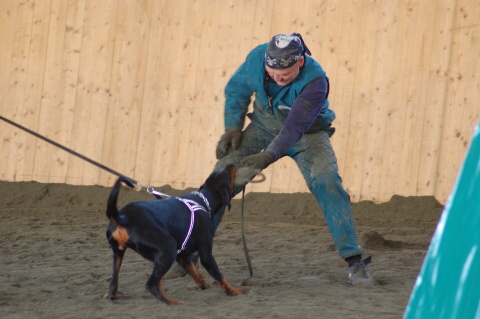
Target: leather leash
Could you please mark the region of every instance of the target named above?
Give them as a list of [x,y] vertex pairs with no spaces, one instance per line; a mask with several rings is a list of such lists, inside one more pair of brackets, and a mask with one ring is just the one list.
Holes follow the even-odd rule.
[[244,205],[245,189],[245,185],[242,190],[242,196],[241,215],[242,235],[243,247],[245,255],[249,270],[250,277],[244,280],[241,284],[243,287],[252,277],[253,279],[253,271],[248,249],[246,241],[246,239],[244,231]]
[[[120,177],[121,176],[130,180],[133,185],[142,186],[137,181],[122,174],[110,168],[87,157],[50,139],[31,130],[4,117],[0,115],[0,119],[34,136],[63,150],[100,168],[108,172]],[[241,285],[245,285],[247,281],[253,278],[253,271],[245,236],[244,229],[244,207],[245,187],[244,185],[242,192],[242,206],[241,210],[242,226],[242,235],[243,247],[249,270],[250,277],[243,281]],[[264,174],[260,174],[264,179],[255,182],[262,182],[265,178]],[[147,191],[153,194],[152,190],[147,187]],[[166,195],[161,193],[158,195]],[[251,179],[250,182],[254,182]]]
[[83,155],[52,140],[33,131],[4,117],[0,115],[0,119],[22,130],[35,136],[36,137],[41,139],[59,148],[92,164],[100,168],[117,176],[127,178],[132,182],[132,184],[140,186],[137,181],[122,174],[108,167],[89,158]]

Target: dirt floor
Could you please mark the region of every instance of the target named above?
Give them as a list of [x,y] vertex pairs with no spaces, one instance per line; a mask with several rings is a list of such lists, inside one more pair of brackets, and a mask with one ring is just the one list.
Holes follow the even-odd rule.
[[[198,290],[189,277],[165,280],[163,286],[167,293],[175,299],[185,301],[187,305],[172,307],[157,300],[143,288],[152,270],[152,264],[130,250],[126,255],[120,276],[119,289],[124,297],[115,301],[101,299],[107,290],[112,268],[111,250],[105,237],[105,230],[108,222],[105,216],[106,202],[110,189],[96,186],[73,186],[61,184],[43,184],[32,182],[0,182],[0,242],[3,248],[0,263],[0,318],[279,318],[402,318],[416,278],[443,207],[432,197],[405,197],[395,196],[387,203],[377,204],[367,201],[352,204],[362,247],[374,258],[370,268],[375,284],[367,287],[351,286],[346,282],[348,273],[347,265],[337,254],[322,214],[312,195],[307,193],[285,194],[250,193],[245,198],[245,233],[252,263],[254,276],[242,288],[246,294],[234,297],[227,296],[215,285],[206,290]],[[231,284],[238,287],[250,275],[243,249],[241,231],[241,193],[233,201],[232,210],[226,214],[215,238],[214,254],[221,271]],[[152,199],[151,195],[122,188],[119,205],[135,200]],[[165,186],[157,189],[172,196],[193,190],[175,190]],[[204,269],[200,268],[205,277],[210,279]]]

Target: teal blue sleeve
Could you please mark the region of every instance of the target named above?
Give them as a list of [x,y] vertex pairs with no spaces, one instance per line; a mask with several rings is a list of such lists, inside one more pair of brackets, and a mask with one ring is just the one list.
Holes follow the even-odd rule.
[[232,76],[226,86],[224,91],[226,100],[225,105],[224,121],[226,130],[237,129],[243,129],[245,118],[254,91],[248,83],[248,78],[244,62],[240,66]]

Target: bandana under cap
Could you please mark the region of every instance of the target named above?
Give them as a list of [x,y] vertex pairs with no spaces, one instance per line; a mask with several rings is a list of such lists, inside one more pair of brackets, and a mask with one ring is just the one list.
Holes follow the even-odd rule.
[[311,55],[311,53],[305,44],[300,34],[298,33],[294,33],[292,34],[279,34],[273,37],[268,46],[265,55],[265,65],[274,69],[283,69],[288,68],[295,64],[302,55],[306,54]]

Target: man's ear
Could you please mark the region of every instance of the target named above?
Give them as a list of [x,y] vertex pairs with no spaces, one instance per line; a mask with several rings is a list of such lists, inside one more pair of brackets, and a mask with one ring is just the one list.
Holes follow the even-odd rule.
[[301,56],[298,61],[298,65],[299,67],[303,67],[303,66],[305,62],[305,57],[303,56]]

